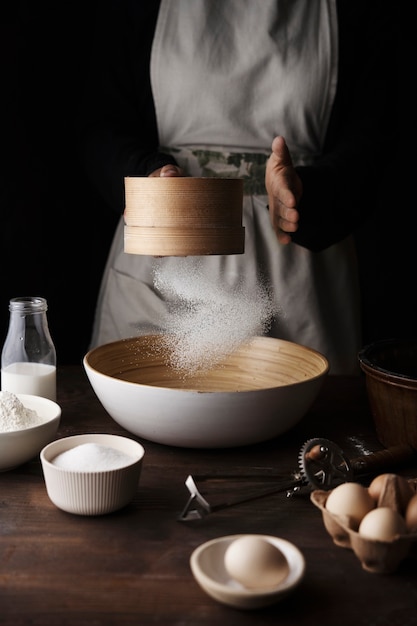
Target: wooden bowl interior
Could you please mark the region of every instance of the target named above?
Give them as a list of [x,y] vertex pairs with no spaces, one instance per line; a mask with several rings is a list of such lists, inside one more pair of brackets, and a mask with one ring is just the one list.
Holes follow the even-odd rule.
[[175,370],[168,364],[166,348],[163,335],[146,335],[103,345],[90,351],[86,358],[87,364],[93,369],[107,376],[140,385],[177,389],[218,392],[229,392],[268,389],[301,383],[325,375],[328,370],[328,363],[325,357],[317,352],[301,345],[277,339],[265,337],[256,337],[229,356],[214,368],[194,376],[186,376],[180,371]]
[[417,381],[417,342],[411,341],[391,339],[393,340],[379,341],[367,346],[360,352],[359,359],[362,368],[369,372],[372,370],[378,372],[379,377],[385,377],[388,379],[399,377]]

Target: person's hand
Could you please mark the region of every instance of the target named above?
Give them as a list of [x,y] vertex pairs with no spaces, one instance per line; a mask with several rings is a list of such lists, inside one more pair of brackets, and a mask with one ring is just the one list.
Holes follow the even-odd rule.
[[291,242],[291,233],[296,232],[298,228],[299,214],[297,207],[302,195],[302,182],[295,169],[287,146],[283,137],[277,135],[272,142],[272,152],[267,162],[265,178],[265,184],[268,195],[270,219],[278,240],[282,244],[287,244]]
[[182,169],[178,166],[172,164],[168,164],[158,169],[149,174],[149,177],[180,177],[185,175]]

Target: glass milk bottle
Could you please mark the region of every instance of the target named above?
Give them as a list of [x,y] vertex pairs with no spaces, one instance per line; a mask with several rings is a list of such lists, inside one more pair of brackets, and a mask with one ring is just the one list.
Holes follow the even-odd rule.
[[41,297],[18,297],[10,300],[9,305],[10,316],[8,331],[3,348],[1,358],[1,390],[11,392],[15,394],[28,394],[42,396],[56,401],[56,350],[50,335],[47,317],[47,300]]

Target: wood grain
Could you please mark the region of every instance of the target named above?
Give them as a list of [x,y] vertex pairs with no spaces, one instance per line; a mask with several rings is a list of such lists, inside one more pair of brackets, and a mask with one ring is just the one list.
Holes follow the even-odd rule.
[[[351,456],[357,456],[359,446],[372,450],[380,449],[368,408],[363,377],[347,378],[331,376],[326,379],[323,391],[304,420],[288,434],[263,444],[228,450],[204,450],[178,449],[142,441],[147,451],[137,495],[131,505],[116,513],[92,518],[67,514],[56,508],[48,499],[38,458],[13,471],[0,474],[0,625],[5,626],[25,626],[29,624],[47,626],[129,626],[161,624],[165,626],[210,626],[227,623],[233,626],[299,626],[347,624],[389,626],[414,626],[416,613],[417,556],[412,552],[395,574],[382,576],[363,571],[352,551],[335,546],[324,527],[320,511],[311,503],[309,492],[287,498],[284,493],[220,511],[196,523],[184,523],[177,520],[189,494],[183,484],[189,473],[222,476],[220,495],[256,492],[295,470],[300,446],[311,436],[324,436],[335,441]],[[205,595],[192,577],[188,560],[194,548],[212,538],[239,532],[255,532],[275,535],[294,542],[306,558],[306,575],[300,587],[277,605],[255,612],[238,611],[224,607]],[[95,396],[81,366],[58,367],[58,399],[63,411],[59,437],[88,432],[127,434],[106,413]],[[405,468],[406,475],[416,475],[417,466]]]

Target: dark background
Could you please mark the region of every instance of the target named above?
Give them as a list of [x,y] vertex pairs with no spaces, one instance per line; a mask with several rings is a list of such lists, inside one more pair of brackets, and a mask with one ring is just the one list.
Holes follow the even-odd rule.
[[2,153],[0,211],[0,269],[0,343],[7,331],[9,314],[8,303],[11,296],[40,295],[47,298],[49,327],[57,350],[58,363],[80,363],[87,349],[92,325],[94,307],[104,263],[118,216],[110,211],[89,185],[78,161],[74,133],[74,120],[85,76],[95,4],[92,0],[68,2],[22,2],[17,0],[1,21],[0,49],[3,110],[2,117]]
[[[92,0],[48,3],[50,2],[15,2],[10,10],[3,5],[0,32],[0,58],[2,89],[1,139],[2,149],[0,196],[0,344],[4,341],[9,321],[8,304],[10,297],[36,295],[46,296],[49,305],[48,316],[51,333],[57,349],[58,364],[80,363],[88,347],[96,298],[106,257],[118,216],[112,213],[89,185],[78,161],[74,137],[73,123],[84,81],[96,2]],[[405,31],[399,23],[398,75],[393,82],[393,88],[398,94],[398,109],[386,123],[398,129],[399,140],[396,154],[386,154],[387,168],[381,175],[381,185],[375,195],[375,216],[355,234],[358,248],[363,296],[364,344],[379,338],[415,336],[416,247],[411,196],[412,179],[404,154],[409,153],[411,138],[410,130],[415,116],[415,95],[411,98],[411,85],[415,80],[415,70],[409,73],[409,58],[415,58],[415,49]]]

